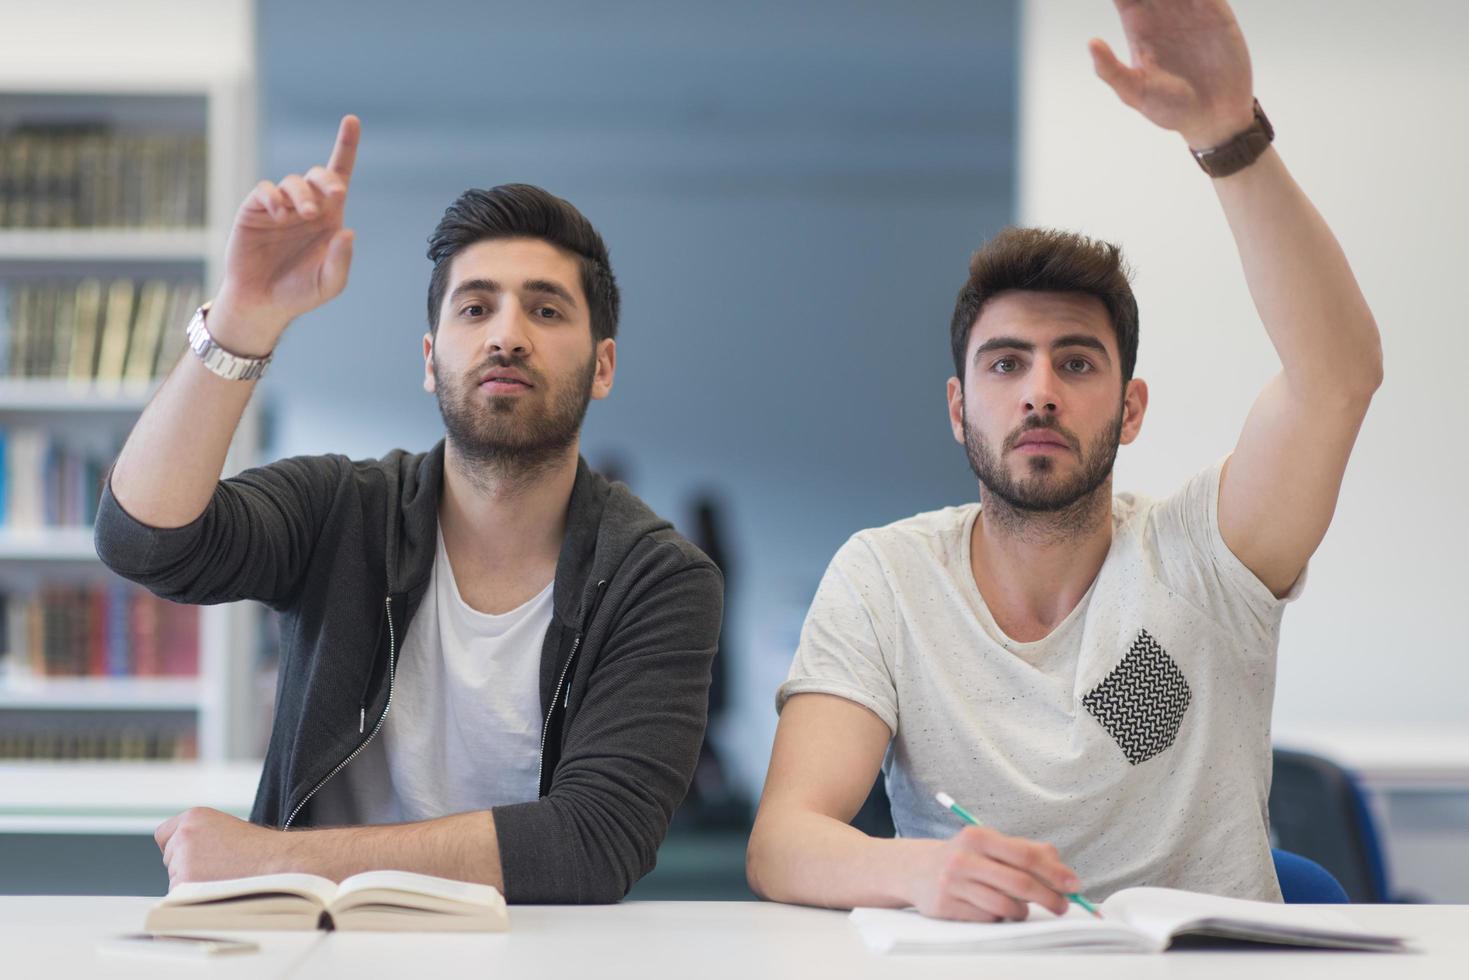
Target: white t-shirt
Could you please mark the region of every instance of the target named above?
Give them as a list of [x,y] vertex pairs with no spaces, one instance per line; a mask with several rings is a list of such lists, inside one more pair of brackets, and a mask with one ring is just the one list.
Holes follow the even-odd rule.
[[430,584],[409,626],[398,657],[392,701],[382,728],[355,760],[321,788],[312,804],[317,825],[362,825],[421,820],[537,799],[542,721],[539,676],[543,640],[552,619],[553,582],[520,607],[503,614],[482,614],[463,601],[440,533]]
[[1044,640],[1015,642],[998,628],[975,584],[968,549],[980,504],[948,508],[855,534],[832,559],[808,615],[788,679],[777,693],[777,711],[792,694],[823,691],[872,709],[894,733],[883,767],[897,833],[908,838],[948,838],[962,826],[933,796],[946,791],[985,824],[1005,833],[1054,843],[1094,900],[1133,885],[1166,886],[1252,899],[1281,900],[1268,842],[1267,803],[1271,772],[1270,721],[1279,625],[1284,604],[1300,592],[1300,580],[1286,599],[1278,599],[1229,551],[1217,527],[1219,464],[1192,478],[1178,494],[1156,503],[1124,493],[1113,498],[1113,540],[1100,572],[1078,606]]

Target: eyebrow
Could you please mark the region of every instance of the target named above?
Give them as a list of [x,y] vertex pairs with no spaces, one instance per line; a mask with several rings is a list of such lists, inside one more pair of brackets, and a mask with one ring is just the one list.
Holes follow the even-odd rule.
[[[1035,351],[1036,345],[1032,342],[1013,337],[1000,336],[984,341],[976,350],[973,362],[977,364],[983,354],[996,350],[1014,350],[1030,353]],[[1110,358],[1104,344],[1094,337],[1084,334],[1068,334],[1060,337],[1051,343],[1050,348],[1054,351],[1070,347],[1080,347],[1096,351],[1110,362]]]
[[[573,307],[577,305],[573,295],[564,286],[551,280],[541,279],[529,279],[522,284],[522,290],[529,293],[555,296]],[[464,281],[455,286],[450,295],[450,301],[456,301],[464,294],[477,292],[491,294],[498,294],[504,291],[500,283],[491,279],[477,278]]]

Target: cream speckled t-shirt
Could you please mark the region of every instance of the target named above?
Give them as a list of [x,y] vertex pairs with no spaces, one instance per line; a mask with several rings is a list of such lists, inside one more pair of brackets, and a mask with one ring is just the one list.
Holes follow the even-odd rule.
[[904,837],[948,838],[961,826],[933,797],[947,791],[985,824],[1005,833],[1054,843],[1094,900],[1131,885],[1165,886],[1251,899],[1281,900],[1268,842],[1267,803],[1271,771],[1270,718],[1282,607],[1303,587],[1278,600],[1227,548],[1217,526],[1220,464],[1197,475],[1174,496],[1156,502],[1124,494],[1113,497],[1113,540],[1098,576],[1076,608],[1044,640],[1017,643],[999,630],[974,582],[968,546],[980,504],[947,508],[855,534],[834,557],[813,601],[789,675],[777,694],[777,710],[793,695],[816,691],[840,696],[873,710],[894,733],[883,766],[897,832]]

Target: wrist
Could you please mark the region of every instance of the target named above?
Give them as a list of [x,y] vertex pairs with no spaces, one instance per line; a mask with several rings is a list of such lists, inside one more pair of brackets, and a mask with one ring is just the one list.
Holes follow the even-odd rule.
[[1216,116],[1179,130],[1191,151],[1202,151],[1212,149],[1228,142],[1247,130],[1255,123],[1253,104],[1244,108],[1242,112],[1234,111]]
[[240,357],[261,358],[271,354],[289,323],[290,319],[240,300],[227,290],[222,289],[210,303],[206,323],[209,334],[220,347]]
[[1191,148],[1191,153],[1202,171],[1214,179],[1226,178],[1254,164],[1270,148],[1275,132],[1258,101],[1254,101],[1252,107],[1252,117],[1249,124],[1221,142],[1202,148]]
[[333,831],[324,829],[280,830],[271,828],[268,832],[271,836],[268,840],[266,849],[269,868],[267,873],[302,873],[333,877],[331,870],[322,859],[322,844],[327,842],[323,839]]
[[944,842],[936,839],[914,839],[894,838],[883,842],[891,851],[891,861],[887,864],[892,873],[884,884],[884,891],[891,897],[905,906],[918,906],[926,894],[931,890],[934,877],[934,856],[944,847]]

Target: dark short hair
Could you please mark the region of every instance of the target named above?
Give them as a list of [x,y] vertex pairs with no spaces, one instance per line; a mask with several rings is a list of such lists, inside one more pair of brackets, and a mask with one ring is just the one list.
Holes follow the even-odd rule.
[[1008,227],[987,242],[971,256],[968,279],[959,293],[951,324],[951,343],[956,375],[962,383],[965,377],[965,356],[971,330],[988,300],[1001,293],[1010,291],[1067,292],[1094,296],[1103,303],[1116,334],[1124,384],[1134,375],[1138,343],[1138,307],[1130,285],[1130,274],[1118,246],[1071,232],[1048,229]]
[[436,334],[440,310],[448,284],[449,267],[455,255],[479,241],[512,238],[539,239],[578,256],[582,289],[589,305],[591,330],[594,342],[616,336],[621,301],[605,243],[591,223],[570,203],[538,187],[525,184],[505,184],[488,189],[468,189],[449,206],[428,240],[428,257],[433,263],[427,302],[430,332]]

